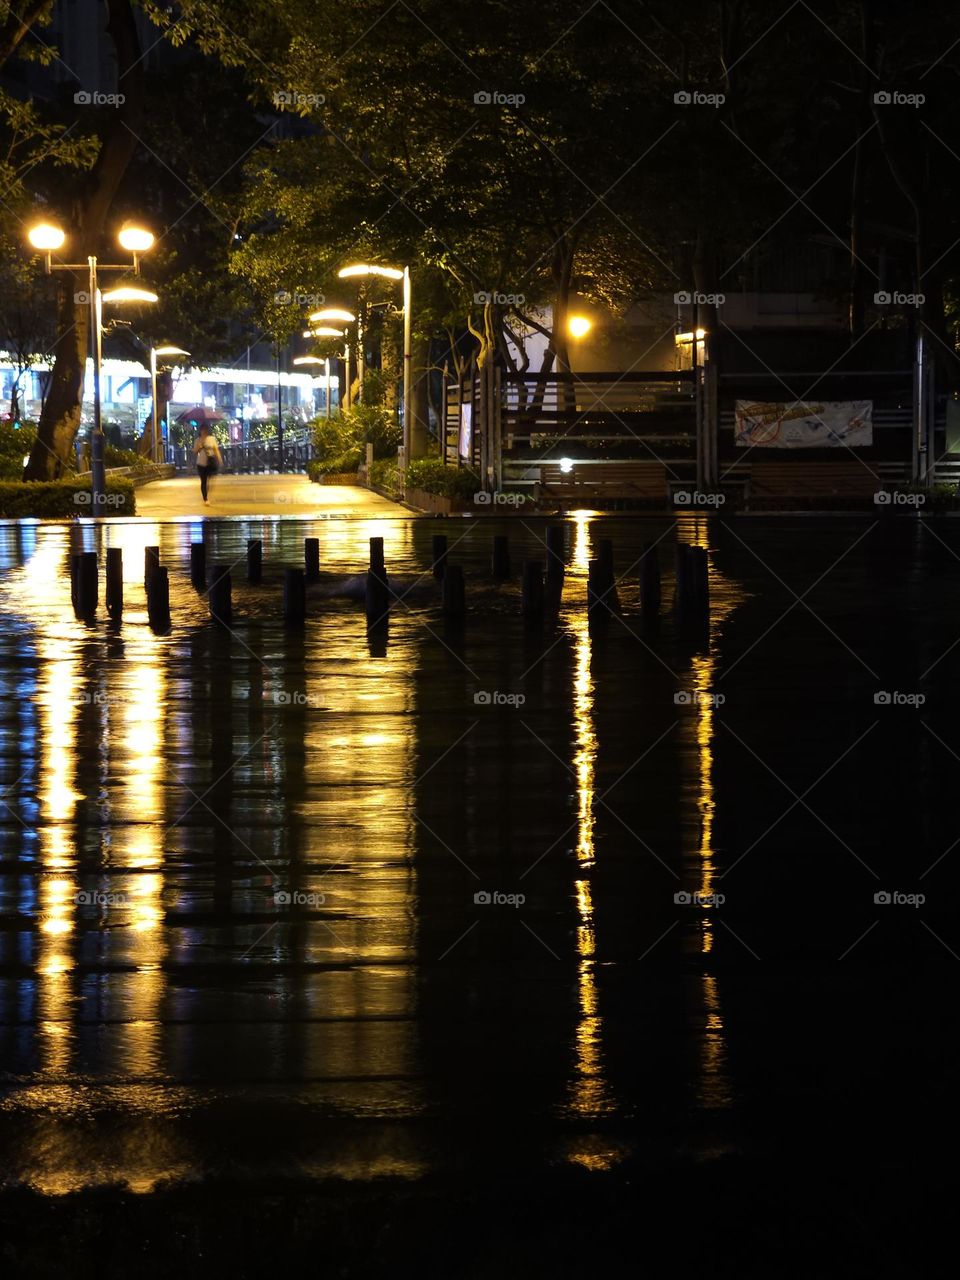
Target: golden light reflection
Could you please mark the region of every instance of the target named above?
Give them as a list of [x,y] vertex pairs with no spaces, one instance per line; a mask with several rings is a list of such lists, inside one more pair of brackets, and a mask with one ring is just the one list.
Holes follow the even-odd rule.
[[[577,977],[578,1021],[575,1036],[575,1061],[572,1085],[572,1106],[578,1113],[596,1115],[611,1106],[603,1073],[602,1026],[596,977],[596,945],[593,894],[589,873],[595,864],[595,779],[597,740],[594,723],[594,685],[591,669],[591,640],[585,610],[579,609],[567,619],[573,638],[573,727],[574,743],[573,764],[577,793],[577,832],[576,855],[580,875],[575,882],[575,900],[578,919],[577,934],[578,973]],[[590,556],[589,512],[575,512],[573,518],[572,571],[579,576],[587,575]]]

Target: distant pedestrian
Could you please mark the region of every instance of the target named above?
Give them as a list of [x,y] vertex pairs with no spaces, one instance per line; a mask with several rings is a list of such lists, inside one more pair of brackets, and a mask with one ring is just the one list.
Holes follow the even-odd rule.
[[217,441],[207,425],[200,427],[199,435],[194,448],[197,461],[197,469],[200,480],[202,501],[209,505],[208,490],[210,478],[215,475],[222,464],[223,460]]

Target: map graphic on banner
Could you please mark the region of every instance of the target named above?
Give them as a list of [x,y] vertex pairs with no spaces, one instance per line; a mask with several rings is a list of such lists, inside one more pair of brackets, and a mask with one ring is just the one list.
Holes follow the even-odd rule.
[[737,400],[735,404],[735,443],[741,447],[808,448],[819,447],[868,446],[872,444],[872,401],[798,402],[784,403]]

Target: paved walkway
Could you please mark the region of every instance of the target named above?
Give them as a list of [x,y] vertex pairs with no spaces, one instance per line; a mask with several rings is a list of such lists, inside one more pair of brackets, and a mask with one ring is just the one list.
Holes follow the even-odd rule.
[[314,484],[304,475],[217,475],[209,486],[210,503],[204,506],[201,498],[199,480],[195,477],[155,481],[138,488],[136,492],[137,515],[157,520],[239,516],[289,516],[308,518],[320,515],[401,518],[412,514],[405,508],[363,487]]

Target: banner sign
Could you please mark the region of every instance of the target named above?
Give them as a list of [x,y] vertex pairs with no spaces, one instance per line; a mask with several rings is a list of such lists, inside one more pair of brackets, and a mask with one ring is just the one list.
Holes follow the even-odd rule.
[[737,400],[735,404],[735,443],[741,447],[806,448],[872,446],[872,401],[835,401],[778,403]]

